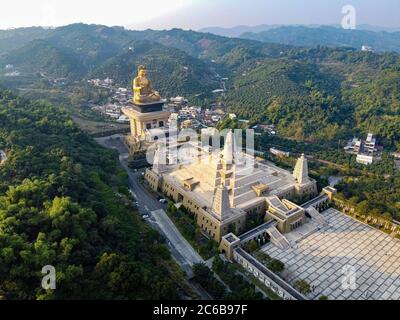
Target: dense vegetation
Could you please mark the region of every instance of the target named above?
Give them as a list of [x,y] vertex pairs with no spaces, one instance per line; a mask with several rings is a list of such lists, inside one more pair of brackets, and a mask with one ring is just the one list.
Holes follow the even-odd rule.
[[382,176],[370,177],[356,177],[358,178],[349,177],[340,182],[337,187],[339,191],[360,214],[370,215],[379,217],[392,218],[399,221],[400,219],[400,176],[398,172],[396,175],[386,179]]
[[214,271],[221,277],[225,284],[229,285],[229,291],[221,281],[216,278],[211,270],[204,264],[197,264],[193,266],[194,278],[201,285],[217,300],[259,300],[263,299],[263,295],[261,293],[257,292],[254,285],[249,283],[243,276],[239,274],[232,264],[222,261],[220,257],[216,256],[214,260],[213,267]]
[[400,62],[399,56],[395,54],[377,54],[320,48],[315,49],[295,49],[288,52],[285,57],[278,59],[260,59],[244,64],[232,79],[232,89],[228,92],[225,103],[232,111],[254,123],[261,121],[275,124],[280,135],[299,141],[310,141],[308,142],[343,139],[354,134],[365,134],[371,130],[382,138],[384,144],[395,148],[398,140],[399,112],[399,99],[398,95]]
[[[117,164],[117,156],[114,152],[103,149],[76,127],[65,111],[47,104],[24,100],[6,91],[0,91],[0,149],[6,150],[9,159],[0,167],[0,297],[6,299],[169,299],[177,297],[175,284],[168,278],[164,265],[168,262],[169,254],[158,234],[147,227],[133,210],[126,187],[126,176]],[[42,266],[53,265],[57,273],[57,290],[47,292],[41,288]]]

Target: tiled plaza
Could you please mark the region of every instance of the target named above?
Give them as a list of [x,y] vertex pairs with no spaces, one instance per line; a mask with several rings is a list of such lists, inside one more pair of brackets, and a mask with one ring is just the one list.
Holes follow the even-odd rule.
[[[303,279],[309,283],[314,290],[307,297],[317,299],[322,295],[327,296],[332,300],[364,300],[387,299],[400,300],[400,241],[366,225],[362,224],[334,209],[329,209],[322,214],[328,220],[329,226],[311,233],[288,249],[283,250],[271,244],[264,246],[263,251],[272,257],[281,260],[285,265],[286,269],[283,276],[292,284],[299,279]],[[351,276],[355,270],[355,277]],[[343,284],[348,284],[347,288]]]

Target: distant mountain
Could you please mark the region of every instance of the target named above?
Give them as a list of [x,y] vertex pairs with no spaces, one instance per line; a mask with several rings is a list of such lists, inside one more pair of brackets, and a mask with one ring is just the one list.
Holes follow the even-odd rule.
[[366,24],[360,24],[362,25],[358,25],[357,28],[358,30],[362,30],[378,32],[400,32],[400,27],[387,27],[377,26]]
[[57,47],[45,40],[34,40],[0,57],[0,71],[8,64],[11,64],[17,67],[20,72],[31,74],[42,73],[52,77],[73,77],[84,74],[85,71],[79,59],[72,53],[68,50]]
[[30,28],[23,28],[4,30],[0,30],[0,57],[2,53],[16,49],[28,43],[33,40],[39,39],[43,39],[52,33],[52,29],[47,29],[40,27],[32,27]]
[[253,26],[249,26],[243,25],[232,27],[209,27],[203,28],[197,31],[204,33],[210,33],[221,36],[232,37],[238,37],[243,34],[248,32],[257,33],[280,27],[283,25],[271,25],[263,24],[261,25]]
[[389,33],[387,32],[377,32],[362,30],[346,30],[341,28],[331,27],[323,27],[313,28],[301,26],[285,26],[257,33],[245,33],[240,36],[243,38],[255,40],[271,43],[277,43],[298,46],[302,46],[313,47],[318,46],[341,47],[351,47],[359,49],[364,45],[372,46],[375,51],[395,51],[400,52],[400,32]]
[[50,30],[31,28],[4,31],[3,38],[13,43],[12,36],[6,36],[8,31],[11,34],[19,33],[24,40],[20,45],[5,45],[3,50],[0,50],[0,57],[5,56],[1,61],[6,64],[14,61],[17,68],[19,63],[23,64],[23,59],[18,59],[20,48],[31,45],[27,40],[30,34],[35,34],[54,49],[69,55],[75,59],[83,72],[90,72],[99,67],[108,60],[125,52],[132,46],[132,42],[141,40],[160,44],[165,47],[174,48],[181,51],[194,58],[212,63],[216,71],[222,75],[226,75],[232,71],[224,66],[233,67],[249,59],[259,57],[278,57],[281,51],[286,50],[288,46],[272,44],[264,44],[258,41],[243,39],[223,37],[211,34],[176,29],[160,31],[153,30],[137,31],[128,30],[121,27],[108,27],[97,25],[74,24]]
[[108,27],[99,25],[73,24],[63,27],[56,28],[48,37],[47,40],[48,41],[55,46],[66,49],[75,54],[80,60],[83,65],[90,69],[91,68],[96,67],[108,59],[120,53],[125,48],[127,44],[133,40],[132,36],[130,32],[121,27]]
[[[294,24],[288,25],[278,24],[272,25],[264,24],[259,25],[251,26],[246,25],[242,25],[231,27],[209,27],[203,28],[198,30],[198,32],[206,33],[210,33],[221,36],[230,37],[240,37],[246,33],[258,33],[271,30],[283,27],[296,27],[317,28],[330,27],[339,28],[342,26],[338,25],[319,25],[315,24],[307,25],[298,25]],[[367,24],[357,25],[357,30],[371,31],[376,32],[400,32],[400,27],[387,27],[375,26]]]

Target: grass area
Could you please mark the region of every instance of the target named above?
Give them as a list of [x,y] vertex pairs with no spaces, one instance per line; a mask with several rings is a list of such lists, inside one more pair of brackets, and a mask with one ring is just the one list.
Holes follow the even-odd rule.
[[81,117],[76,116],[72,116],[72,118],[77,125],[83,130],[87,132],[92,135],[95,135],[100,134],[106,132],[118,131],[123,130],[128,130],[130,125],[115,123],[103,122],[88,120]]

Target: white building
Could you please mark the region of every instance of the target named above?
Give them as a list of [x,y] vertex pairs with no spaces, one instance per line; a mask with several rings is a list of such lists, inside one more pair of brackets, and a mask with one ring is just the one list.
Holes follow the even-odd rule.
[[121,115],[117,120],[118,123],[128,123],[130,122],[129,118],[125,115]]
[[357,163],[367,165],[373,164],[374,162],[374,157],[371,155],[362,154],[358,154],[356,159]]
[[361,51],[366,52],[373,52],[373,48],[372,47],[367,45],[363,45],[361,48]]
[[188,103],[188,100],[183,97],[179,96],[178,96],[174,98],[170,98],[170,100],[172,103],[179,104],[183,104]]
[[291,153],[287,152],[274,148],[270,148],[270,153],[277,156],[282,157],[288,157],[291,155],[289,154]]
[[374,138],[372,133],[369,133],[366,140],[362,140],[357,138],[354,138],[348,142],[347,146],[344,149],[346,153],[357,155],[356,161],[361,164],[368,165],[378,161],[381,159],[381,155],[383,148],[377,144],[376,138]]

